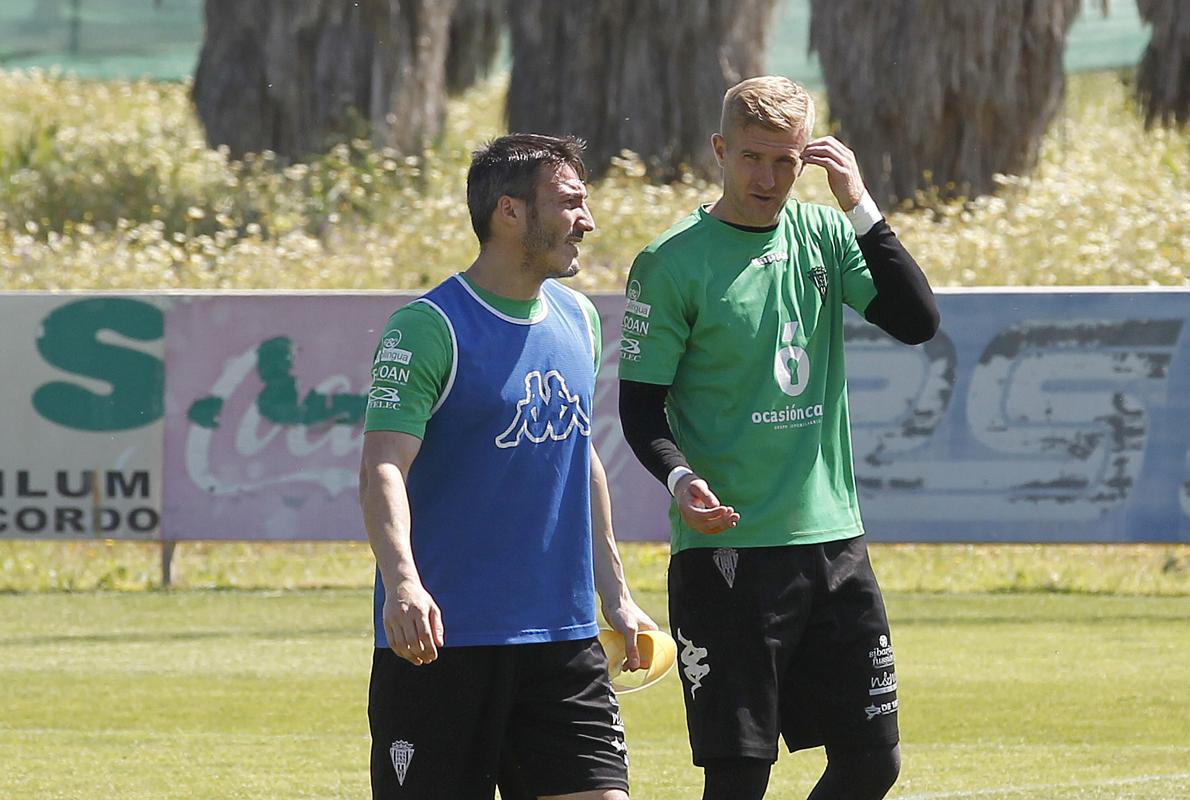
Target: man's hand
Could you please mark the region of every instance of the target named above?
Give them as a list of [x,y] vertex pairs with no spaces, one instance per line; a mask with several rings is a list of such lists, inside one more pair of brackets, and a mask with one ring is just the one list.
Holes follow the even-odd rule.
[[400,657],[416,665],[428,664],[437,658],[438,650],[444,643],[444,630],[440,610],[436,603],[420,582],[406,580],[398,584],[393,592],[387,592],[382,613],[383,624],[390,648]]
[[826,170],[830,189],[844,212],[850,211],[857,206],[866,191],[855,156],[851,150],[832,136],[812,140],[802,151],[801,158],[804,163],[820,166]]
[[658,630],[657,624],[629,597],[619,597],[612,604],[604,603],[602,609],[604,617],[614,630],[623,635],[625,644],[625,662],[622,668],[627,671],[633,671],[641,668],[637,639],[637,632],[644,630]]
[[741,517],[732,507],[722,505],[705,481],[692,474],[681,477],[675,486],[675,498],[680,515],[688,526],[702,534],[717,534],[734,527]]

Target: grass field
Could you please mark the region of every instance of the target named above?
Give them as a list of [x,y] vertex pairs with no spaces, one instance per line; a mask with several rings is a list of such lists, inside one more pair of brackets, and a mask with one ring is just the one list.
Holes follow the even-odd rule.
[[[181,585],[224,588],[151,591],[156,552],[148,545],[0,543],[0,748],[0,798],[333,798],[366,796],[366,685],[370,651],[370,558],[366,545],[181,545],[176,564]],[[873,545],[873,560],[886,588],[898,659],[905,766],[893,798],[999,798],[1049,800],[1166,800],[1188,796],[1190,774],[1190,546],[993,547]],[[633,766],[634,799],[698,797],[699,775],[688,761],[678,679],[672,675],[655,688],[623,698]],[[657,545],[624,545],[626,567],[640,602],[664,626],[664,553]],[[781,758],[769,797],[804,797],[824,762],[820,751]],[[129,591],[59,591],[69,587],[102,586]],[[280,591],[283,586],[346,587]]]
[[[330,798],[366,796],[366,685],[369,657],[369,598],[366,589],[285,592],[49,593],[0,595],[0,684],[4,695],[0,733],[0,798]],[[1175,598],[1043,594],[957,595],[889,592],[888,599],[898,657],[905,764],[894,798],[995,798],[1163,800],[1187,796],[1190,772],[1190,600]],[[632,757],[633,796],[639,800],[697,797],[698,775],[688,762],[678,680],[673,674],[655,688],[623,698],[623,709]],[[824,761],[819,751],[781,758],[769,797],[804,797]],[[660,623],[664,617],[663,594],[649,590],[639,598]]]

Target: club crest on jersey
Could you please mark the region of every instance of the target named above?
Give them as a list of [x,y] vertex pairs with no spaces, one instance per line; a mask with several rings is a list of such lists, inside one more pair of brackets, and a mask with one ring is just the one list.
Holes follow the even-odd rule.
[[810,270],[809,274],[823,301],[825,302],[827,295],[829,284],[829,279],[827,271],[823,266],[819,265],[814,267]]
[[518,446],[524,437],[535,444],[551,439],[558,441],[564,440],[577,431],[580,436],[590,436],[590,422],[588,414],[583,410],[580,397],[571,393],[563,376],[556,370],[551,370],[544,375],[539,371],[533,371],[527,374],[524,381],[526,397],[518,402],[514,418],[506,430],[494,440],[498,448],[509,448]]

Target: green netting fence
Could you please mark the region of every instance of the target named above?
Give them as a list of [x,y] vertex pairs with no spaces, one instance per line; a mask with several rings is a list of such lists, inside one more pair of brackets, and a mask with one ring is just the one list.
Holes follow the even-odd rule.
[[[0,69],[56,68],[90,78],[149,78],[178,81],[193,74],[203,35],[202,0],[0,0]],[[1148,41],[1149,31],[1139,18],[1134,0],[1111,0],[1107,17],[1100,13],[1097,2],[1085,8],[1072,30],[1065,56],[1068,71],[1092,71],[1134,66]],[[806,51],[811,0],[779,0],[769,50],[769,71],[794,77],[812,88],[822,88],[817,59]]]

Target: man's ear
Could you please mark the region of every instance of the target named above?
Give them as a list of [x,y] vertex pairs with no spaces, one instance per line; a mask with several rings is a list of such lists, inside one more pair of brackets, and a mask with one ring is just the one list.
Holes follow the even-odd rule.
[[722,168],[726,155],[726,141],[724,137],[721,133],[714,133],[711,138],[712,148],[717,162],[720,168]]
[[492,219],[493,224],[508,228],[514,228],[521,224],[526,215],[527,210],[525,202],[508,195],[503,195],[497,200]]

